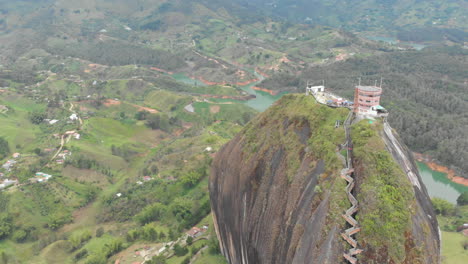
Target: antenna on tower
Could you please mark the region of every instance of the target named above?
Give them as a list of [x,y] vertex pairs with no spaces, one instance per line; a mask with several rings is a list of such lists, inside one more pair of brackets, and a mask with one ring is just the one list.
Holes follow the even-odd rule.
[[375,82],[374,86],[377,86],[377,80],[375,80]]
[[359,77],[359,87],[361,84],[361,77]]
[[322,84],[325,88],[325,82],[326,81],[322,80]]
[[380,84],[380,88],[382,88],[382,84],[383,78],[381,76]]

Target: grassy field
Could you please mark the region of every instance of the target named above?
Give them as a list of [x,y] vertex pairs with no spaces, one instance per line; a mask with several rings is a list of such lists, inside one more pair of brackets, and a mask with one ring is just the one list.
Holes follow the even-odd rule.
[[194,263],[195,264],[227,264],[227,263],[226,259],[222,256],[218,255],[212,255],[206,252],[202,252],[201,257],[196,259]]
[[171,111],[171,108],[176,107],[182,107],[190,103],[191,98],[188,96],[180,95],[169,91],[163,90],[156,90],[149,93],[145,98],[144,104],[148,106],[156,109],[162,111]]
[[442,231],[442,263],[447,264],[465,264],[468,259],[468,251],[463,248],[463,243],[466,243],[468,240],[468,238],[459,233]]
[[10,110],[4,114],[0,114],[0,120],[1,126],[0,133],[0,137],[4,137],[9,143],[11,151],[32,151],[31,144],[33,144],[39,132],[39,128],[31,123],[28,119],[29,112],[44,110],[44,105],[37,104],[32,101],[14,96],[0,99],[0,105],[6,105]]

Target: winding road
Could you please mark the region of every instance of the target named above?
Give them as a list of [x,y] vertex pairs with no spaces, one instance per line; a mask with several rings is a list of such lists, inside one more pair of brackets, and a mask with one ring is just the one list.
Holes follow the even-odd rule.
[[[51,162],[59,155],[63,148],[65,144],[65,143],[69,141],[72,135],[66,134],[61,135],[61,141],[60,146],[56,153],[53,155],[49,162],[49,163]],[[81,130],[83,123],[83,122],[80,116],[72,109],[74,109],[74,105],[71,101],[70,103],[70,107],[68,110],[74,114],[76,114],[78,118],[79,123],[79,127],[77,129],[78,131]],[[46,164],[45,166],[49,165],[50,164]]]

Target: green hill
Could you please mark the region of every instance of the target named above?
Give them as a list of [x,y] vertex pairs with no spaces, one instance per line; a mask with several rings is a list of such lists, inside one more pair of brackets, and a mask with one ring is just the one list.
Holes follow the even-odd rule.
[[466,31],[468,22],[465,12],[467,5],[465,1],[456,0],[450,1],[443,1],[431,0],[427,1],[409,0],[369,0],[361,1],[325,0],[283,0],[273,1],[261,0],[245,1],[239,0],[235,2],[241,3],[246,7],[256,8],[287,19],[298,22],[330,26],[358,32],[367,32],[371,34],[397,35],[400,40],[413,41],[444,41],[444,38],[456,42],[462,42],[467,41],[468,35]]
[[[259,113],[248,105],[266,107],[283,95],[274,91],[301,91],[307,79],[320,80],[332,75],[339,94],[351,95],[349,80],[364,75],[371,79],[386,75],[385,85],[397,87],[386,100],[396,120],[391,120],[414,149],[442,157],[447,164],[463,165],[464,149],[459,141],[463,136],[463,84],[464,54],[458,46],[425,52],[401,51],[402,47],[366,40],[333,24],[303,23],[301,14],[308,12],[306,7],[298,13],[299,24],[272,14],[270,7],[257,9],[254,5],[234,1],[96,0],[74,1],[50,0],[0,0],[0,132],[1,154],[0,181],[7,179],[17,180],[19,184],[0,190],[0,263],[110,263],[119,259],[121,264],[143,261],[144,251],[153,256],[169,242],[177,242],[177,247],[165,250],[162,257],[170,263],[220,263],[219,249],[211,219],[207,177],[215,154]],[[446,110],[446,104],[425,99],[411,103],[403,95],[414,99],[422,91],[429,98],[451,99],[461,106],[453,113]],[[198,240],[186,246],[185,235],[192,227],[206,226]],[[423,124],[431,118],[443,125],[433,130]],[[336,162],[334,152],[322,153]],[[447,126],[458,132],[447,137]],[[423,82],[413,83],[414,77],[422,76]],[[255,91],[253,86],[259,86],[265,91]],[[323,15],[325,9],[316,9]]]

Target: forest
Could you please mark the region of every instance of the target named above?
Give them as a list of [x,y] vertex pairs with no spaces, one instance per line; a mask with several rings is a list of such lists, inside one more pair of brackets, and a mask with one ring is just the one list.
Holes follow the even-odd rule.
[[146,47],[132,44],[128,44],[122,41],[110,41],[105,43],[101,42],[78,43],[70,45],[55,45],[46,48],[50,53],[82,58],[101,64],[110,65],[119,65],[138,64],[159,66],[167,70],[173,70],[185,66],[184,60],[180,57],[167,51],[153,49]]

